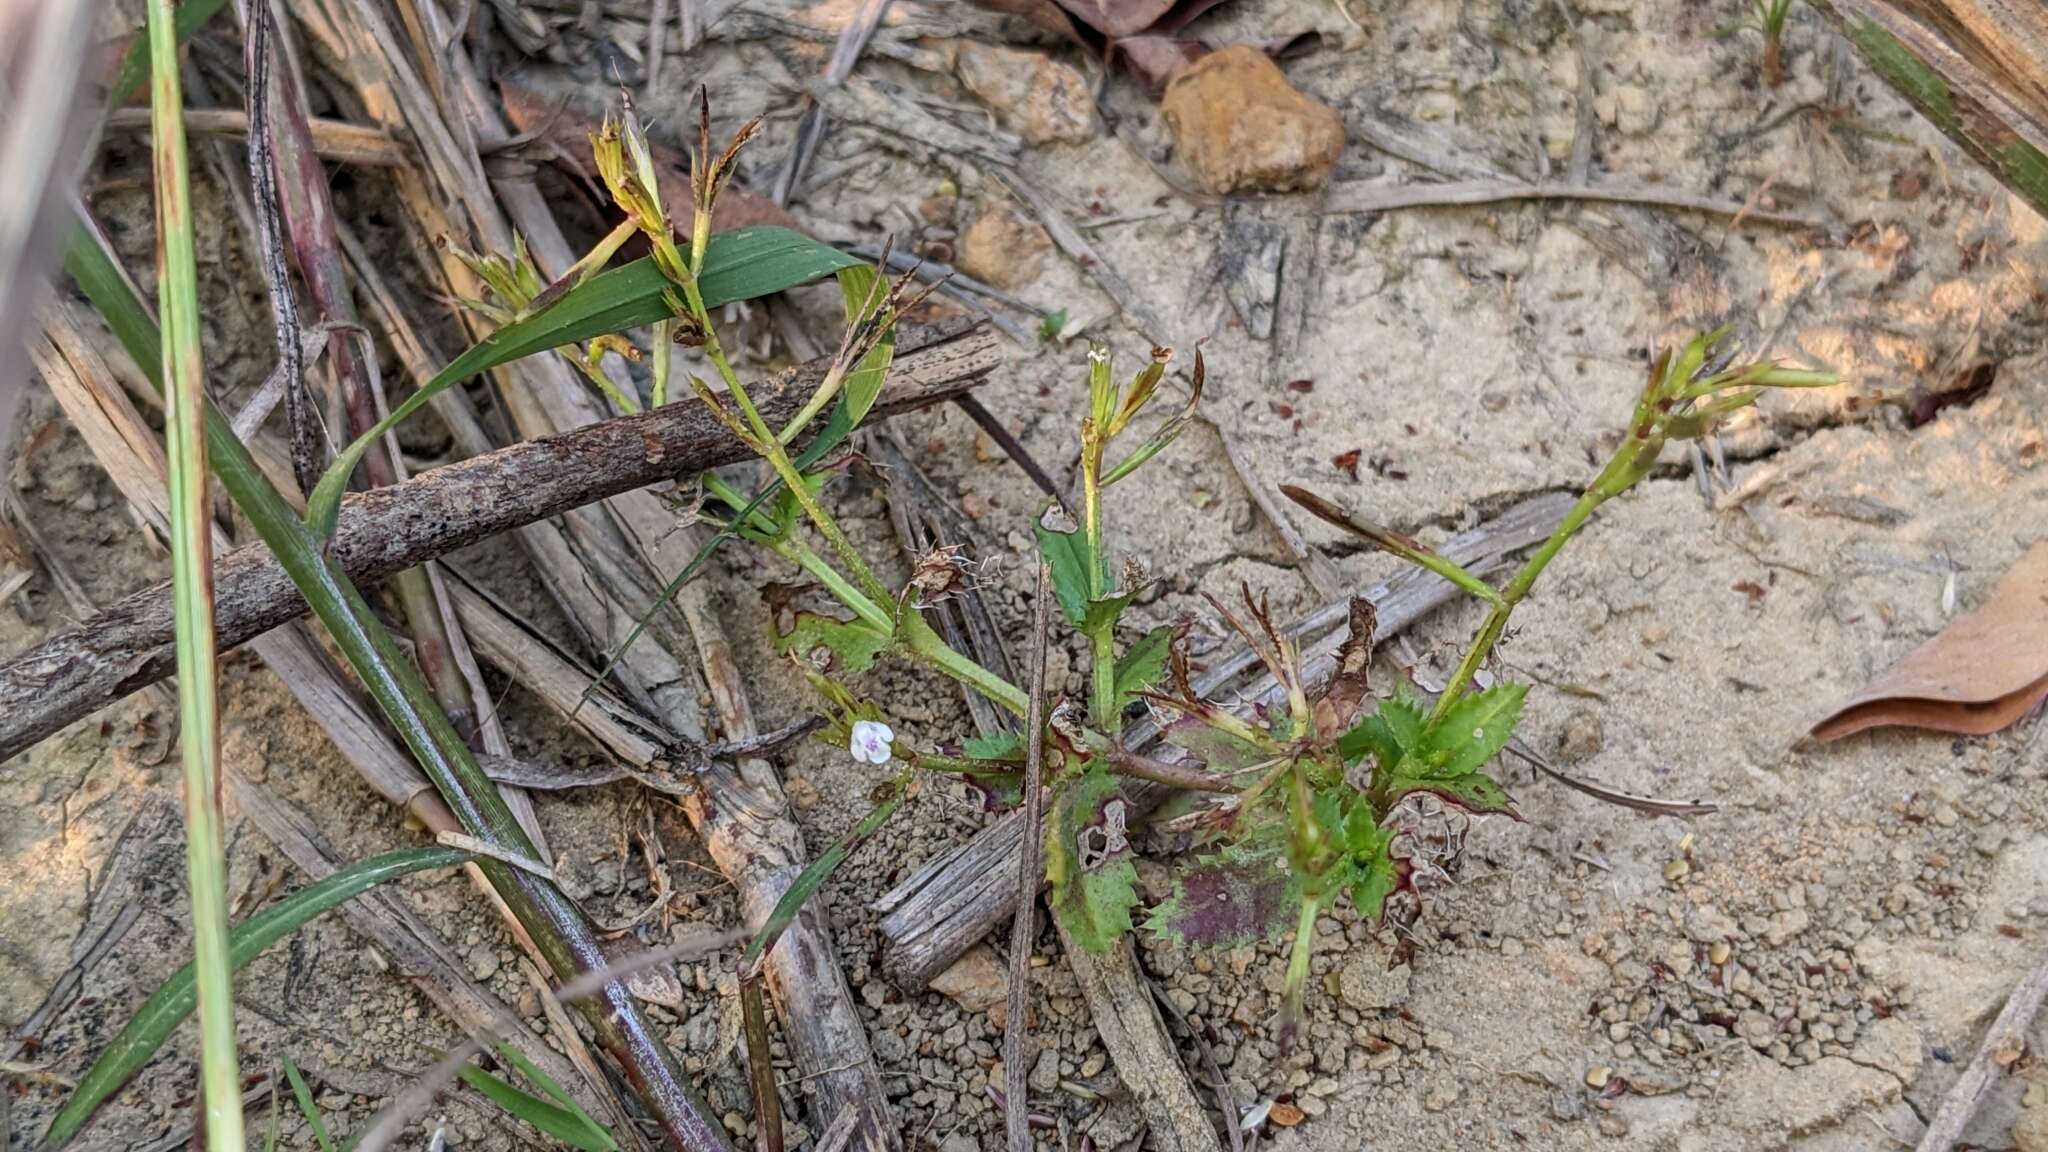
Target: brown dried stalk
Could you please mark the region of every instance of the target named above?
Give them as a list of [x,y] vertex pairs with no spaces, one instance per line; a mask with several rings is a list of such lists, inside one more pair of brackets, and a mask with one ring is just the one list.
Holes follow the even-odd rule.
[[1027,710],[1027,748],[1024,783],[1023,837],[1011,940],[1010,979],[1005,1027],[1004,1066],[1006,1133],[1010,1152],[1031,1152],[1033,1143],[1029,1125],[1028,1080],[1031,1053],[1029,1025],[1030,962],[1035,934],[1034,917],[1040,869],[1046,658],[1049,628],[1049,565],[1040,557],[1036,584],[1030,693]]

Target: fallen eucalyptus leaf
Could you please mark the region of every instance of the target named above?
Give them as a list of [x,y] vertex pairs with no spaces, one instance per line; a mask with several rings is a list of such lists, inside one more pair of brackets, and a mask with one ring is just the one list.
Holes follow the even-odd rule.
[[1997,732],[2016,722],[2048,695],[2048,540],[2038,541],[2008,569],[1984,606],[1954,621],[1813,727],[1812,737],[1828,742],[1876,726],[1899,726],[1975,735]]

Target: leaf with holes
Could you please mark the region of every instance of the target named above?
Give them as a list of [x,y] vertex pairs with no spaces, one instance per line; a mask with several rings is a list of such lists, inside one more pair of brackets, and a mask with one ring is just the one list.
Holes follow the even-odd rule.
[[1046,832],[1046,871],[1052,889],[1050,904],[1062,927],[1077,945],[1092,953],[1105,952],[1132,928],[1131,910],[1138,902],[1126,824],[1128,806],[1116,779],[1091,762],[1085,774],[1064,787]]
[[1079,531],[1060,531],[1048,526],[1043,514],[1037,523],[1036,532],[1041,553],[1049,567],[1054,592],[1069,623],[1078,627],[1082,625],[1089,611],[1090,570],[1094,562],[1084,534]]
[[841,621],[807,612],[799,613],[791,630],[781,638],[781,648],[798,659],[838,675],[853,675],[868,670],[890,646],[891,637],[862,620]]

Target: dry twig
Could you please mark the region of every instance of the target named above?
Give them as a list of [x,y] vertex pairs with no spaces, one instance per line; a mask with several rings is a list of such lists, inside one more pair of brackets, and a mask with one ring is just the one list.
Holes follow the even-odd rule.
[[1037,567],[1030,693],[1028,701],[1022,845],[1011,940],[1010,967],[1004,1050],[1005,1123],[1009,1152],[1031,1152],[1033,1144],[1028,1122],[1028,1080],[1031,1050],[1029,1025],[1030,962],[1035,934],[1034,915],[1039,885],[1044,741],[1046,660],[1049,626],[1049,567],[1041,556]]

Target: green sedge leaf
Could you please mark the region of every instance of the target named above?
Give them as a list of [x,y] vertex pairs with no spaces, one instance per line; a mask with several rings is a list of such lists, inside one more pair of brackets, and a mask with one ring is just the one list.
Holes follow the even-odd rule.
[[[494,1043],[498,1056],[514,1067],[532,1083],[563,1107],[589,1118],[569,1093],[528,1058],[516,1049],[501,1040]],[[596,1127],[596,1122],[591,1119],[592,1126]]]
[[[108,86],[104,107],[109,112],[122,107],[138,91],[149,76],[148,36],[139,31],[131,41],[117,73]],[[226,5],[226,0],[185,0],[176,6],[173,18],[174,36],[181,45],[188,41],[213,15]]]
[[[99,1105],[152,1057],[197,1004],[193,965],[188,963],[167,979],[145,1003],[87,1071],[46,1132],[44,1144],[54,1149],[73,1138]],[[471,854],[453,848],[439,847],[390,852],[351,865],[253,914],[230,932],[229,963],[237,971],[269,947],[318,915],[379,884],[414,872],[457,865],[472,859]]]
[[1161,626],[1148,632],[1122,654],[1117,661],[1114,680],[1114,689],[1120,709],[1139,693],[1148,689],[1164,674],[1175,630],[1172,626]]
[[1461,698],[1427,733],[1427,761],[1432,776],[1457,777],[1475,771],[1499,753],[1512,736],[1526,696],[1526,684],[1502,684]]
[[1078,531],[1062,532],[1048,528],[1041,517],[1036,527],[1040,550],[1050,568],[1051,582],[1056,596],[1069,623],[1079,627],[1087,617],[1089,606],[1090,573],[1092,561],[1085,534]]
[[840,621],[811,613],[799,613],[792,629],[781,638],[781,649],[808,663],[818,664],[821,651],[830,655],[828,666],[833,673],[853,676],[870,668],[889,647],[892,638],[864,621]]
[[606,1131],[580,1110],[572,1111],[530,1094],[470,1064],[464,1066],[459,1073],[465,1083],[510,1115],[523,1121],[545,1135],[584,1152],[616,1152],[618,1145]]
[[287,1056],[282,1056],[282,1068],[297,1106],[308,1125],[321,1152],[335,1152],[335,1146],[309,1088],[295,1063]]
[[1130,858],[1124,819],[1128,807],[1116,779],[1091,762],[1086,773],[1064,789],[1047,828],[1046,867],[1052,890],[1050,904],[1062,927],[1079,947],[1094,954],[1107,951],[1132,928],[1131,910],[1137,905],[1136,870]]
[[[856,428],[872,408],[882,389],[895,350],[896,332],[892,322],[876,344],[848,374],[842,385],[840,403],[847,407],[847,429]],[[845,307],[845,319],[848,328],[872,318],[887,299],[888,286],[876,269],[865,263],[838,270],[837,275]]]
[[749,969],[773,948],[782,933],[800,912],[803,906],[850,854],[879,830],[900,806],[906,792],[907,778],[898,777],[889,792],[865,817],[801,872],[779,900],[741,957],[741,969]]
[[[449,386],[493,368],[533,354],[673,317],[666,299],[670,285],[650,257],[596,275],[563,293],[541,310],[505,326],[464,352],[376,425],[342,451],[308,497],[306,519],[318,539],[330,539],[349,478],[369,446]],[[790,229],[762,225],[712,236],[698,283],[707,309],[788,289],[858,263],[855,259]]]

